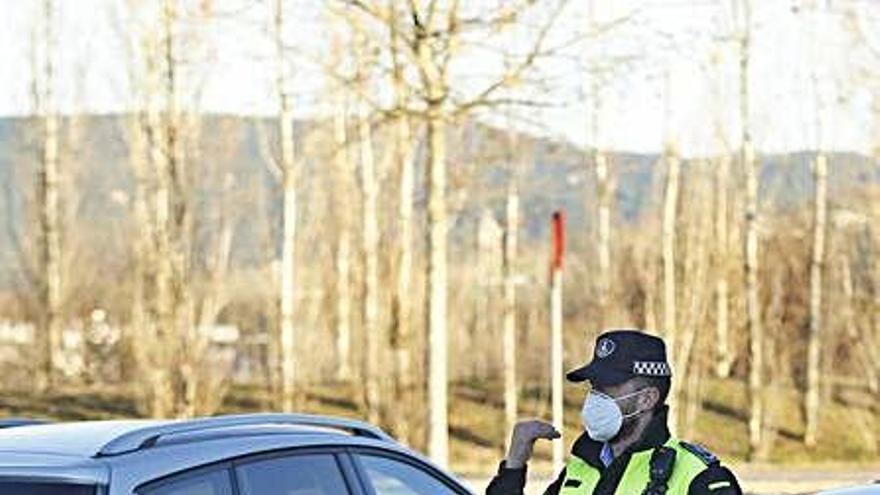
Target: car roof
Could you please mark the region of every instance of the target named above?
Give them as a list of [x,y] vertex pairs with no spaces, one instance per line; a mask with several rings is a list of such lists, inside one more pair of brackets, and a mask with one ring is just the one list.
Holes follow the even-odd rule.
[[91,421],[20,426],[0,429],[0,452],[42,453],[84,457],[105,457],[119,455],[162,444],[186,442],[195,442],[228,437],[262,436],[281,433],[297,434],[361,436],[393,442],[392,438],[376,427],[356,420],[304,414],[244,414],[179,420],[125,420]]
[[169,421],[155,420],[109,420],[31,425],[0,429],[0,452],[57,454],[66,456],[89,457],[95,456],[103,446],[122,435],[149,426],[153,426],[170,423]]
[[35,479],[42,481],[82,484],[105,484],[109,478],[109,467],[103,462],[93,459],[58,454],[36,453],[28,453],[0,451],[0,479],[9,477],[28,480]]

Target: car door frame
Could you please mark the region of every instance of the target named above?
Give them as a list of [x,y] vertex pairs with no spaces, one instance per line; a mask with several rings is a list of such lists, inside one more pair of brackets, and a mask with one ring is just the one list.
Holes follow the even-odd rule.
[[130,492],[134,495],[148,495],[144,492],[151,490],[185,479],[207,473],[221,472],[225,472],[228,478],[232,494],[239,495],[238,489],[232,462],[228,460],[217,461],[206,464],[189,467],[176,472],[155,478],[141,483]]
[[142,495],[141,490],[163,485],[187,477],[209,472],[226,471],[229,477],[233,495],[244,495],[239,482],[239,476],[236,470],[238,466],[262,460],[310,455],[329,455],[335,460],[344,483],[348,489],[350,495],[365,495],[366,491],[354,465],[353,459],[348,455],[346,446],[317,446],[291,447],[254,453],[191,467],[141,483],[133,489],[132,495]]
[[309,446],[307,447],[297,447],[252,454],[230,460],[232,465],[232,477],[234,481],[234,495],[246,495],[241,490],[239,482],[239,476],[236,469],[239,465],[273,459],[312,455],[329,455],[335,460],[344,483],[350,495],[365,495],[360,481],[351,460],[348,456],[344,446]]
[[387,458],[408,465],[421,471],[425,472],[445,485],[454,493],[458,495],[476,495],[454,478],[437,467],[432,465],[417,458],[398,451],[376,447],[355,446],[347,448],[346,452],[349,457],[349,461],[359,481],[359,486],[363,491],[363,495],[376,495],[365,469],[357,456],[364,454]]

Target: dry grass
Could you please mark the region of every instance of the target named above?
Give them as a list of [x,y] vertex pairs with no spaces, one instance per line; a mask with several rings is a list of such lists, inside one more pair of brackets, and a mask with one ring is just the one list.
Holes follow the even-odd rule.
[[[825,409],[819,443],[815,449],[805,449],[802,444],[804,426],[800,405],[800,395],[793,389],[783,389],[773,392],[776,430],[766,462],[772,464],[799,465],[819,463],[837,466],[864,465],[880,461],[877,451],[877,418],[880,408],[866,392],[840,388],[831,406]],[[478,475],[492,472],[503,455],[502,447],[507,434],[503,429],[503,407],[500,383],[456,383],[450,406],[452,468],[459,473]],[[137,415],[134,393],[121,387],[69,387],[44,397],[37,397],[26,391],[6,391],[0,395],[0,415],[48,418],[60,420],[84,420],[132,417]],[[729,462],[741,464],[747,455],[747,439],[745,387],[739,381],[708,381],[702,412],[697,419],[693,441],[702,443]],[[309,387],[301,401],[301,410],[305,412],[353,417],[360,417],[356,389],[350,384],[329,384]],[[269,395],[263,388],[238,386],[233,388],[222,406],[221,414],[272,410]],[[521,405],[522,416],[549,417],[548,399],[536,389],[525,389]],[[567,388],[566,406],[567,410],[566,441],[572,441],[580,432],[577,413],[582,391],[574,386]],[[549,471],[550,455],[549,443],[537,446],[533,469],[537,472]]]

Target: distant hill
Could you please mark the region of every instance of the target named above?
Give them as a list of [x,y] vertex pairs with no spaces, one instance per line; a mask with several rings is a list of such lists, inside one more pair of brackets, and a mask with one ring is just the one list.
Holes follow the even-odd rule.
[[[69,142],[74,135],[75,144],[69,145],[77,163],[76,189],[80,199],[75,213],[80,220],[99,230],[108,222],[125,220],[129,209],[124,200],[133,194],[134,180],[128,161],[127,130],[128,116],[85,116],[73,122],[66,118],[63,130]],[[584,152],[568,144],[522,135],[534,151],[534,160],[525,167],[522,184],[525,227],[529,238],[544,239],[547,219],[555,208],[566,208],[572,230],[587,227],[586,206],[595,193],[595,184]],[[237,187],[259,188],[269,200],[264,212],[278,225],[280,193],[260,150],[261,143],[274,141],[275,127],[272,120],[215,115],[204,118],[200,134],[200,156],[193,158],[202,166],[192,173],[214,177],[233,176]],[[508,169],[504,166],[502,130],[471,123],[455,131],[451,137],[451,174],[466,168],[468,196],[460,206],[459,222],[451,235],[464,235],[482,207],[492,208],[500,219]],[[31,119],[0,118],[0,221],[0,253],[11,253],[11,236],[27,228],[24,204],[33,189],[33,172],[37,157],[38,124]],[[616,209],[621,219],[631,221],[652,207],[664,175],[656,154],[616,153],[610,155],[616,179]],[[810,151],[789,154],[761,156],[761,199],[768,208],[787,208],[802,205],[811,198]],[[830,197],[863,184],[880,182],[880,167],[869,157],[848,153],[836,153],[831,156]],[[303,205],[310,201],[312,181],[329,172],[328,157],[310,152],[317,147],[301,142],[297,146],[303,162]],[[236,250],[238,260],[254,259],[259,246],[252,236],[240,235]],[[198,181],[206,212],[223,180]],[[314,122],[296,122],[299,132],[320,124]],[[0,256],[0,267],[11,262],[10,256]],[[483,163],[475,163],[474,155],[488,156]],[[419,192],[416,201],[423,205],[425,193]],[[685,173],[694,163],[684,162]],[[254,228],[244,224],[241,229]]]

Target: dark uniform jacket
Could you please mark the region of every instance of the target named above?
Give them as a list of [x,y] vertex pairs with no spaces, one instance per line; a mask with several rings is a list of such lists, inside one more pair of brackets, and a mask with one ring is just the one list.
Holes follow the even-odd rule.
[[[620,482],[632,455],[637,452],[655,449],[665,444],[671,438],[667,425],[667,408],[663,407],[654,417],[642,438],[619,456],[606,468],[599,458],[603,443],[592,440],[585,432],[575,441],[571,453],[601,472],[601,479],[592,494],[598,495],[613,495]],[[687,495],[742,495],[741,490],[735,477],[729,469],[720,465],[717,459],[709,453],[695,448],[694,453],[704,461],[707,467],[691,481]],[[497,473],[487,489],[486,495],[523,495],[526,478],[526,469],[507,469],[502,461]],[[544,491],[544,495],[559,495],[566,476],[564,469],[554,482]],[[726,481],[730,483],[718,483]]]

